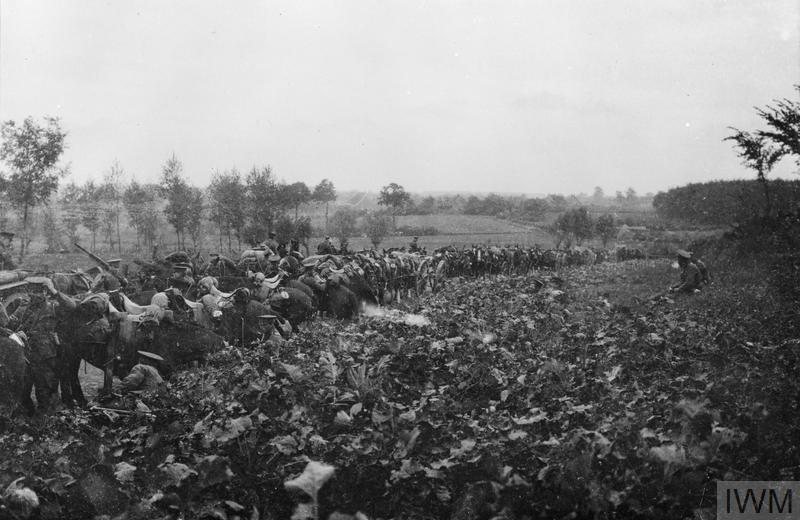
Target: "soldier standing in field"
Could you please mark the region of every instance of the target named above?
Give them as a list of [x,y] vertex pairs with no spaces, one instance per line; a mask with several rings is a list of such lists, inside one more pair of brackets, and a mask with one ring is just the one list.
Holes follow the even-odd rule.
[[[58,360],[62,343],[57,333],[57,326],[64,313],[73,313],[77,306],[71,298],[65,297],[54,300],[44,295],[35,292],[30,294],[28,303],[19,306],[9,318],[9,325],[14,329],[23,331],[28,336],[29,358],[38,411],[43,413],[53,410],[58,404],[59,371]],[[51,296],[61,296],[50,280],[45,278],[41,282]]]
[[0,270],[13,270],[18,267],[12,258],[13,252],[13,240],[15,233],[4,231],[0,233]]
[[418,237],[414,236],[409,246],[409,252],[414,253],[420,252],[420,248],[418,242]]

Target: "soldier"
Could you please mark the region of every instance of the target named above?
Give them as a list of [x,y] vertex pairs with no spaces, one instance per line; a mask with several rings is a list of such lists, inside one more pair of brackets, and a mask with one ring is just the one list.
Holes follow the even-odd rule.
[[418,242],[418,237],[414,236],[409,246],[409,252],[413,253],[418,252],[420,252],[420,248]]
[[299,273],[300,267],[300,261],[295,256],[291,255],[285,250],[281,255],[281,258],[278,264],[278,268],[282,270],[292,277]]
[[127,285],[127,281],[119,273],[121,259],[112,259],[107,262],[110,267],[115,270],[115,273],[103,270],[96,276],[93,282],[91,292],[108,292],[118,290],[124,286],[120,279]]
[[0,233],[0,270],[13,270],[17,268],[16,263],[12,260],[13,248],[13,240],[15,233],[4,231]]
[[265,275],[270,278],[278,274],[279,270],[279,265],[281,261],[281,257],[275,253],[268,258],[269,266],[267,267],[268,271]]
[[702,284],[706,285],[710,284],[710,278],[708,269],[704,262],[698,258],[695,258],[693,254],[692,255],[691,262],[695,264],[699,270],[701,275]]
[[154,391],[159,389],[164,382],[157,368],[158,364],[165,360],[160,356],[146,351],[137,351],[138,357],[138,363],[132,367],[131,371],[121,382],[116,389],[124,393],[131,392]]
[[[27,304],[20,305],[9,318],[9,325],[15,329],[21,329],[29,339],[29,357],[35,394],[39,412],[46,412],[54,408],[58,402],[59,368],[57,363],[61,344],[57,331],[58,322],[63,320],[65,315],[72,313],[77,306],[74,300],[56,290],[50,279],[35,280],[45,286],[51,298],[35,292],[30,294]],[[58,300],[52,299],[59,296]]]
[[300,244],[298,238],[290,238],[290,248],[289,253],[296,258],[301,261],[304,259],[304,255],[300,251]]
[[340,244],[339,253],[343,255],[348,254],[349,252],[348,248],[349,244],[348,240],[345,238],[340,239]]
[[264,243],[273,253],[277,253],[279,245],[278,241],[276,239],[277,233],[271,230],[268,234],[268,239]]
[[323,242],[320,243],[317,248],[317,253],[321,255],[328,254],[335,254],[335,249],[331,241],[331,236],[326,236]]
[[702,282],[702,275],[697,265],[691,261],[692,254],[684,250],[677,250],[677,256],[678,264],[682,271],[680,277],[680,283],[670,287],[669,292],[682,293],[686,293],[691,294],[695,292],[699,292]]

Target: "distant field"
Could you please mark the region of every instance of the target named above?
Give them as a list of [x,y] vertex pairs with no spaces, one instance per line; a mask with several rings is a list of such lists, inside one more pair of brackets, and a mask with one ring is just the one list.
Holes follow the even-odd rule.
[[488,216],[468,215],[410,215],[397,217],[397,226],[432,227],[437,229],[440,234],[447,234],[452,235],[463,234],[519,233],[528,231],[529,227]]
[[[459,215],[412,215],[397,217],[397,225],[419,228],[432,227],[439,233],[431,236],[420,235],[419,243],[429,251],[452,244],[457,247],[484,244],[533,246],[537,245],[547,248],[554,246],[553,238],[541,228],[545,225],[525,225],[487,216]],[[615,243],[633,247],[640,247],[657,256],[669,254],[677,248],[687,248],[693,240],[718,232],[717,230],[704,232],[688,231],[647,231],[622,232]],[[32,254],[28,255],[21,267],[30,270],[64,270],[89,267],[94,263],[82,253],[44,254],[45,244],[40,236],[31,245]],[[151,252],[136,248],[136,238],[132,229],[124,226],[122,230],[123,253],[109,252],[107,243],[99,235],[96,246],[96,252],[106,259],[121,257],[128,263],[135,258],[150,258]],[[206,222],[201,247],[202,253],[215,252],[237,256],[239,252],[234,241],[234,252],[227,251],[227,242],[222,248],[215,228]],[[175,251],[175,234],[169,226],[163,226],[159,254]],[[318,234],[309,241],[310,251],[314,251],[323,238],[324,218],[318,211],[312,217]],[[388,237],[379,245],[383,248],[402,247],[409,245],[411,236],[396,235]],[[365,236],[350,237],[350,249],[371,249],[371,243]],[[80,243],[91,250],[91,236],[82,229]],[[600,241],[594,240],[584,245],[601,246]],[[66,249],[72,251],[72,246],[64,239],[63,244]],[[608,247],[614,247],[614,241]]]

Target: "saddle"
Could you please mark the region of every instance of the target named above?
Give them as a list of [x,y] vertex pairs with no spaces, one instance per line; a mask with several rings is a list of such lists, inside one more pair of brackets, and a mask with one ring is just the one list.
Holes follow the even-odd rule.
[[172,311],[163,309],[157,305],[141,306],[133,304],[136,308],[143,309],[137,313],[132,313],[125,310],[121,311],[117,310],[109,301],[108,306],[108,315],[109,321],[116,321],[120,322],[127,321],[139,325],[147,323],[153,323],[157,325],[163,320],[171,320],[173,317]]
[[145,306],[139,305],[130,300],[125,294],[119,293],[120,298],[122,299],[123,305],[122,311],[132,315],[138,315],[143,313],[149,310],[153,306],[151,305]]
[[260,283],[261,286],[273,290],[277,288],[281,281],[285,272],[279,271],[276,275],[270,278],[264,278]]

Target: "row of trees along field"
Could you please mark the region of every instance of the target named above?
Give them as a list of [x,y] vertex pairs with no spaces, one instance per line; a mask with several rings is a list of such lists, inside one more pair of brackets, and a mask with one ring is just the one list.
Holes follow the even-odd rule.
[[276,179],[269,167],[254,167],[244,176],[235,170],[215,174],[210,185],[204,190],[189,184],[180,161],[173,155],[163,164],[159,184],[141,184],[133,180],[125,184],[126,173],[121,165],[115,161],[99,182],[89,180],[80,185],[70,181],[59,189],[60,180],[69,173],[68,168],[59,166],[58,161],[65,147],[66,133],[56,118],[45,118],[43,125],[28,117],[21,125],[11,120],[3,123],[0,156],[8,168],[0,177],[0,191],[5,204],[0,204],[0,225],[4,230],[11,227],[9,209],[19,218],[13,228],[19,234],[20,258],[24,257],[37,229],[41,230],[48,251],[57,251],[78,240],[80,226],[89,231],[92,249],[98,248],[98,238],[103,240],[110,250],[122,251],[123,231],[134,230],[137,248],[154,246],[164,224],[169,224],[175,231],[178,248],[200,247],[206,226],[215,226],[219,234],[219,246],[225,240],[230,250],[235,240],[239,249],[243,242],[256,243],[266,238],[268,231],[274,230],[284,239],[296,237],[305,243],[312,234],[310,219],[299,214],[300,205],[324,205],[327,228],[328,205],[336,199],[336,189],[330,180],[324,179],[312,189],[302,182],[287,184]]
[[585,206],[592,208],[594,212],[614,211],[619,212],[641,212],[652,211],[651,205],[653,194],[639,196],[633,188],[628,188],[625,192],[617,191],[614,197],[606,196],[601,187],[596,187],[593,195],[580,194],[574,195],[551,194],[541,197],[528,197],[520,195],[506,196],[493,193],[483,197],[475,195],[451,195],[412,197],[400,211],[401,214],[413,215],[450,214],[483,215],[528,222],[542,222],[549,213],[560,213],[569,209]]
[[[48,252],[59,251],[80,240],[82,229],[89,237],[91,248],[122,252],[123,244],[135,239],[136,250],[149,249],[163,241],[163,229],[166,223],[174,230],[177,249],[205,246],[231,250],[263,240],[269,231],[276,231],[281,241],[294,237],[307,245],[308,239],[323,230],[313,230],[309,215],[300,213],[300,208],[324,210],[325,230],[344,240],[356,234],[368,236],[375,246],[397,228],[396,216],[403,214],[426,214],[432,203],[435,211],[443,213],[455,207],[459,213],[537,220],[547,211],[562,211],[580,202],[578,198],[555,195],[537,199],[491,195],[484,197],[425,197],[419,205],[401,185],[393,183],[383,187],[378,196],[377,205],[386,208],[381,211],[367,211],[342,206],[330,217],[330,206],[338,197],[331,180],[324,179],[312,189],[303,182],[287,183],[277,180],[269,167],[254,167],[245,176],[236,170],[215,173],[209,186],[204,189],[189,184],[181,163],[174,155],[162,165],[159,184],[147,184],[131,180],[121,164],[114,162],[99,181],[92,179],[79,184],[72,181],[59,185],[70,170],[57,164],[65,146],[66,133],[56,118],[46,118],[42,125],[28,117],[21,125],[9,120],[2,125],[3,142],[0,157],[10,169],[0,177],[0,189],[7,204],[0,205],[0,228],[19,230],[20,258],[24,257],[36,230],[40,231]],[[575,230],[581,219],[566,221],[573,214],[568,213],[560,220],[555,233],[559,241],[580,243],[587,236],[585,230]],[[637,203],[636,193],[629,189],[624,201],[629,206]],[[212,229],[218,236],[218,244],[202,243]],[[596,203],[604,199],[598,187],[593,197]],[[12,209],[18,218],[12,226],[8,209]],[[432,233],[436,230],[424,228],[410,232]]]

